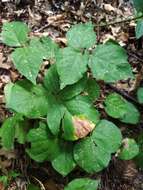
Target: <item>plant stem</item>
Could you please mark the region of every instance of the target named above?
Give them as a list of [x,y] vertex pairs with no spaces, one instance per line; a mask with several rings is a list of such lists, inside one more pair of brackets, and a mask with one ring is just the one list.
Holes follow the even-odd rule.
[[143,18],[143,15],[138,16],[134,17],[133,17],[125,19],[124,19],[117,21],[106,23],[94,25],[97,27],[101,27],[108,26],[112,25],[117,24],[128,22],[135,20],[137,20],[141,18]]

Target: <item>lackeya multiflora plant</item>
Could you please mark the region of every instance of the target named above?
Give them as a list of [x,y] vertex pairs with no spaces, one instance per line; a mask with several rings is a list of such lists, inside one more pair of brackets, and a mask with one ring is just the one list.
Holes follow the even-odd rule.
[[[26,153],[34,160],[38,162],[50,161],[53,168],[63,176],[66,176],[78,166],[83,170],[89,173],[94,173],[102,170],[107,167],[113,154],[120,159],[129,160],[135,157],[139,153],[139,148],[134,139],[128,138],[124,139],[119,128],[113,123],[101,117],[96,107],[96,102],[100,95],[100,87],[98,81],[103,81],[106,83],[112,83],[134,77],[128,59],[126,52],[119,44],[113,41],[109,41],[103,44],[97,44],[93,24],[90,22],[83,24],[74,25],[66,34],[67,42],[67,47],[61,48],[54,41],[48,37],[36,38],[38,37],[29,37],[29,30],[26,24],[19,22],[10,22],[3,25],[1,36],[3,43],[13,48],[11,58],[15,67],[24,78],[14,83],[7,84],[4,90],[5,96],[6,106],[12,114],[11,118],[7,118],[0,129],[1,145],[7,149],[13,149],[15,140],[21,144],[30,143],[30,148],[26,148]],[[135,124],[139,123],[140,114],[136,107],[131,103],[126,100],[120,95],[116,93],[111,93],[107,95],[103,104],[105,112],[112,118],[119,120],[124,123]],[[86,190],[96,190],[99,182],[95,180],[86,178],[80,178],[71,182],[65,188],[65,190],[75,190],[79,189]],[[44,59],[48,60],[50,65],[45,74],[42,83],[35,82]]]

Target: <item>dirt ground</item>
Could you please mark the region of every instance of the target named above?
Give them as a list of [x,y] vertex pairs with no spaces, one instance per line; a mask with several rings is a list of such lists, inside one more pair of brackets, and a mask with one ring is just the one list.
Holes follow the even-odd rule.
[[[90,20],[96,25],[95,29],[97,34],[97,38],[98,42],[103,42],[109,39],[117,40],[127,51],[129,56],[129,61],[133,69],[136,79],[134,80],[121,81],[114,86],[108,85],[103,87],[103,91],[116,91],[135,104],[142,113],[143,111],[142,107],[136,102],[135,94],[138,86],[142,86],[143,84],[142,80],[143,72],[143,39],[136,40],[135,35],[135,21],[133,20],[129,22],[120,22],[121,20],[130,18],[134,13],[133,7],[131,1],[127,0],[61,0],[63,1],[55,0],[0,0],[0,30],[4,22],[17,20],[26,22],[31,29],[31,35],[36,36],[50,36],[54,40],[61,45],[66,45],[65,34],[72,24],[82,22],[86,22]],[[100,173],[95,175],[88,175],[78,169],[73,172],[67,177],[63,178],[52,169],[49,163],[37,164],[26,156],[23,151],[24,147],[17,144],[14,152],[7,152],[0,148],[0,166],[2,173],[7,173],[8,170],[16,169],[24,175],[16,179],[8,189],[11,190],[15,188],[15,183],[19,183],[19,189],[25,188],[27,180],[30,180],[37,184],[43,185],[46,190],[63,190],[64,185],[66,184],[69,178],[70,179],[81,176],[88,176],[101,179],[101,183],[100,190],[143,190],[143,174],[132,161],[119,161],[114,156],[109,166],[109,167]],[[3,91],[5,85],[10,81],[14,82],[22,76],[14,69],[10,57],[11,49],[0,43],[0,125],[10,113],[6,110],[5,105]],[[128,132],[130,136],[136,136],[143,131],[143,118],[137,126],[130,127],[122,124],[121,129],[125,136]],[[113,23],[110,26],[109,23]]]

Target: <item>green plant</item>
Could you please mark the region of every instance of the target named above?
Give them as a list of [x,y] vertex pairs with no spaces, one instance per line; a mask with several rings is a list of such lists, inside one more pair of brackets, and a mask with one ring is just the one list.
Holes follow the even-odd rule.
[[[143,18],[141,18],[137,20],[137,23],[135,31],[136,33],[136,38],[138,39],[143,36]],[[140,16],[143,15],[143,4],[142,0],[133,0],[134,6],[136,10],[136,14]]]
[[[5,88],[5,93],[6,107],[14,114],[3,123],[0,131],[1,143],[5,148],[9,149],[14,148],[14,140],[22,144],[29,142],[32,147],[25,149],[30,157],[38,162],[50,161],[54,169],[64,176],[68,175],[77,165],[87,172],[90,173],[98,172],[107,167],[111,159],[112,154],[116,154],[120,159],[131,159],[137,155],[139,151],[136,142],[132,139],[123,139],[120,129],[112,122],[104,119],[100,119],[100,113],[98,112],[94,103],[100,97],[100,87],[97,81],[101,80],[107,83],[112,83],[122,79],[133,78],[132,70],[128,62],[128,58],[125,50],[114,41],[109,41],[104,44],[97,44],[96,39],[96,35],[94,31],[94,27],[91,22],[84,24],[78,24],[74,26],[68,31],[66,36],[68,43],[67,47],[61,48],[48,37],[37,38],[28,36],[29,30],[25,24],[20,22],[4,23],[1,34],[3,43],[14,48],[11,57],[15,67],[26,79],[21,80],[15,83],[9,83]],[[139,123],[140,114],[136,107],[116,93],[113,93],[108,95],[104,103],[104,108],[107,114],[112,117],[118,119],[122,122],[133,124]],[[79,189],[96,189],[98,182],[87,179],[76,180],[67,186],[64,190]],[[37,84],[36,80],[43,60],[49,60],[50,66],[44,76],[43,82]]]
[[8,186],[11,181],[12,180],[19,176],[20,174],[14,171],[9,172],[7,175],[4,175],[0,176],[0,182],[2,182],[2,183],[6,189],[7,185]]

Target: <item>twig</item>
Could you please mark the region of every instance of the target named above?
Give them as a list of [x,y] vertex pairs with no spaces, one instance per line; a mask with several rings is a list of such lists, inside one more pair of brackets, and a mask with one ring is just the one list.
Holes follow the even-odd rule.
[[100,24],[100,23],[94,26],[99,27],[103,27],[117,24],[128,22],[135,20],[137,20],[141,18],[143,18],[143,15],[140,15],[140,16],[128,18],[129,19],[124,19],[117,21],[106,23]]

